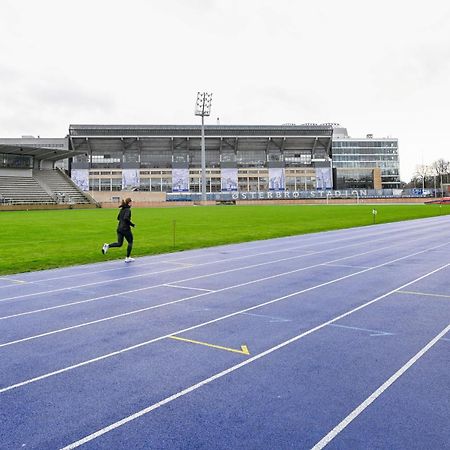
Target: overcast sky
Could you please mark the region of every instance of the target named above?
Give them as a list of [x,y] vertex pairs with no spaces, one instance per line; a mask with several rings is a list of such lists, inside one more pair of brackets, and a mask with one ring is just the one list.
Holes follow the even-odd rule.
[[365,137],[368,132],[377,137],[397,137],[399,141],[402,180],[408,181],[418,164],[427,164],[439,158],[450,159],[449,129],[450,111],[450,1],[380,0],[375,1],[353,0],[76,0],[0,0],[0,137],[19,137],[23,135],[64,137],[70,124],[199,124],[199,118],[193,115],[197,90],[213,92],[212,116],[205,123],[214,125],[219,117],[221,124],[265,124],[337,122],[346,127],[351,137]]

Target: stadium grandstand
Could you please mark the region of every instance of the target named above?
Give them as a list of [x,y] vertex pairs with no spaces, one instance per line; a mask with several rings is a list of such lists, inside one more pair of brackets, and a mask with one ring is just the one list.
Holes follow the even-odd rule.
[[[70,125],[68,137],[47,139],[28,137],[17,139],[0,139],[0,199],[1,203],[87,204],[117,203],[129,190],[136,201],[145,203],[200,199],[202,174],[201,161],[201,125]],[[395,138],[377,139],[370,135],[363,139],[355,139],[348,136],[346,129],[335,123],[307,123],[299,125],[205,125],[206,192],[208,200],[252,200],[322,198],[345,196],[394,196],[400,193],[398,142]]]
[[[334,189],[349,190],[353,192],[358,189],[373,190],[400,189],[400,183],[397,139],[374,139],[371,135],[363,140],[356,140],[349,137],[345,128],[333,123],[318,124],[307,123],[300,125],[291,124],[266,126],[248,125],[210,125],[205,127],[206,190],[210,199],[219,198],[251,199],[316,197],[318,192],[324,195]],[[79,153],[73,159],[71,166],[72,177],[79,186],[83,186],[100,202],[115,200],[121,190],[133,190],[146,199],[173,199],[194,198],[196,193],[201,192],[201,127],[193,125],[69,125],[69,148]]]
[[[72,178],[81,186],[88,187],[93,196],[104,201],[115,196],[114,191],[130,190],[157,195],[175,193],[197,193],[201,191],[201,126],[186,125],[162,126],[155,125],[143,126],[71,125],[69,131],[69,147],[78,153],[71,165]],[[331,150],[333,129],[331,125],[231,126],[216,125],[205,127],[206,181],[206,189],[209,194],[224,192],[265,192],[283,190],[313,190],[318,187],[317,174],[321,174],[324,187],[331,187],[332,182],[331,165]]]
[[35,138],[31,136],[25,136],[20,139],[0,139],[0,206],[5,207],[22,205],[29,207],[39,205],[55,206],[60,205],[65,206],[82,205],[86,207],[98,205],[90,196],[79,188],[65,172],[62,168],[57,166],[56,162],[66,160],[76,155],[74,151],[68,149],[68,138]]

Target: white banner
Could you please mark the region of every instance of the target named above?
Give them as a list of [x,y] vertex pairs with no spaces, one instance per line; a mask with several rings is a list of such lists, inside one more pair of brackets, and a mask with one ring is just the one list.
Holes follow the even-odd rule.
[[319,191],[320,190],[332,189],[332,172],[331,168],[326,167],[322,167],[320,168],[316,168],[316,187]]
[[140,183],[140,178],[139,169],[122,169],[122,189],[125,190],[132,190],[130,189],[135,188],[139,187]]
[[172,192],[189,192],[189,169],[185,168],[179,169],[181,168],[172,168]]
[[89,170],[87,169],[72,169],[71,174],[71,178],[74,183],[83,191],[89,191]]
[[238,189],[238,169],[236,168],[222,168],[221,171],[221,190],[224,191],[237,191]]
[[284,191],[285,187],[285,177],[284,168],[269,168],[269,190],[272,191]]

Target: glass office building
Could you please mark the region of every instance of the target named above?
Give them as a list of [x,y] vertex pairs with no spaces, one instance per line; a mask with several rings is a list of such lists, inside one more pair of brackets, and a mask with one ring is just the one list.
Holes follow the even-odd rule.
[[370,189],[400,189],[398,138],[375,138],[371,135],[367,135],[366,138],[353,138],[349,137],[345,128],[335,127],[333,132],[332,153],[332,164],[334,171],[334,181],[335,189],[365,188]]

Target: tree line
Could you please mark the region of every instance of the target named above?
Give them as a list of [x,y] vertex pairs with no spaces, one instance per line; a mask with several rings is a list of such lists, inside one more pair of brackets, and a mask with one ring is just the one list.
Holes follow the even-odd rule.
[[403,187],[408,188],[438,189],[441,189],[444,184],[450,183],[450,161],[441,158],[428,165],[418,165],[412,179]]

